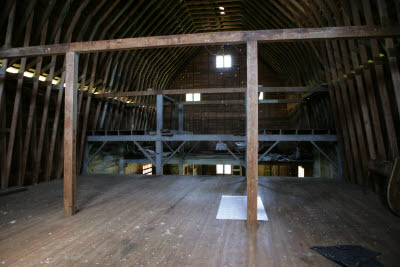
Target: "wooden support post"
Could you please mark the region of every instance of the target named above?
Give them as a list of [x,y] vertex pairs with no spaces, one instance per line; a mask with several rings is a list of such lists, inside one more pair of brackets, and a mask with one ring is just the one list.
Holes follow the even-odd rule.
[[[2,189],[5,182],[5,171],[7,164],[7,142],[6,133],[4,132],[0,132],[0,171],[1,169],[0,178],[0,186]],[[4,86],[5,79],[6,77],[5,72],[5,68],[3,67],[4,68],[0,68],[0,90],[3,97],[0,97],[0,128],[5,130],[6,126],[6,102]]]
[[184,131],[183,120],[183,104],[179,104],[178,107],[178,130],[179,132],[183,132]]
[[87,173],[88,169],[89,152],[89,146],[87,141],[85,141],[83,149],[83,156],[82,165],[83,165],[82,169],[82,173]]
[[161,131],[163,128],[163,95],[158,93],[157,98],[157,131],[156,152],[156,175],[162,175],[163,173],[162,161],[163,157],[163,145],[161,139]]
[[258,170],[258,72],[257,41],[247,41],[247,100],[246,104],[247,116],[247,186],[247,226],[257,226],[257,204]]
[[338,168],[337,173],[337,178],[342,180],[343,178],[343,170],[341,156],[339,145],[338,143],[337,145],[335,145],[336,152],[337,156],[337,164]]
[[119,174],[125,174],[125,170],[124,166],[125,162],[124,155],[125,151],[124,147],[124,143],[120,143],[119,146],[120,144],[119,151],[119,161],[118,168]]
[[[184,130],[184,120],[183,122],[184,117],[183,108],[183,104],[178,104],[178,130],[179,132],[183,132]],[[184,153],[184,147],[182,147],[179,152],[179,175],[184,175],[184,163],[183,165],[184,159],[183,161]]]
[[77,110],[77,94],[78,72],[78,60],[79,58],[77,54],[73,52],[68,52],[66,55],[66,77],[65,100],[64,138],[64,211],[64,215],[70,216],[76,213],[76,152]]

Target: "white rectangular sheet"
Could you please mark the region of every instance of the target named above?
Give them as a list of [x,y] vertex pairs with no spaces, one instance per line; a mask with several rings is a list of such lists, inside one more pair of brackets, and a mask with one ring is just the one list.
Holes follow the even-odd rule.
[[[247,220],[247,196],[231,196],[223,195],[221,200],[216,219],[220,219],[243,220]],[[261,198],[257,196],[257,220],[264,221],[269,221],[263,205]]]

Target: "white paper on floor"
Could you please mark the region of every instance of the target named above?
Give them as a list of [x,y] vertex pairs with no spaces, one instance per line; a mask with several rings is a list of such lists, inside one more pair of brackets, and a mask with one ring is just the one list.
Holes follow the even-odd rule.
[[[223,195],[221,200],[216,219],[220,219],[243,220],[247,220],[247,196],[231,196]],[[257,220],[264,221],[269,221],[263,205],[261,198],[257,196]]]

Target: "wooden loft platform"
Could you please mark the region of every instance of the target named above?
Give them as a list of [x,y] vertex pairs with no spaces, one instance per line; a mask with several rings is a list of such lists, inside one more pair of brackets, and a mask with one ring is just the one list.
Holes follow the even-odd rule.
[[245,177],[202,176],[165,176],[89,175],[78,177],[77,192],[77,214],[67,219],[62,214],[62,180],[57,180],[28,187],[27,191],[1,197],[0,206],[0,261],[11,266],[26,265],[83,266],[200,266],[247,266],[252,262],[259,266],[337,266],[309,248],[316,245],[356,244],[383,253],[379,258],[386,266],[395,266],[400,256],[400,218],[394,216],[386,209],[377,195],[363,192],[358,186],[343,182],[323,179],[271,178],[259,177],[259,194],[262,198],[269,218],[269,222],[259,222],[257,232],[246,231],[246,221],[215,220],[221,195],[244,195],[246,188]]

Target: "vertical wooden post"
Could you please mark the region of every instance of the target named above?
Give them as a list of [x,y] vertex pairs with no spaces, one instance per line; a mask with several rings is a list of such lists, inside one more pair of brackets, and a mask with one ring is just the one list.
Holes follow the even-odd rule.
[[163,157],[163,147],[161,139],[161,131],[163,128],[163,95],[158,93],[157,98],[157,131],[156,152],[156,175],[162,175],[163,173],[162,161]]
[[258,72],[257,41],[247,41],[247,95],[246,107],[247,113],[247,132],[246,130],[247,138],[247,226],[257,226],[257,198],[258,176]]
[[[2,66],[0,69],[0,128],[6,129],[6,99],[5,94],[6,94],[5,90],[6,70],[8,66],[8,60],[4,58],[2,62]],[[7,141],[6,132],[0,133],[0,171],[1,169],[0,176],[0,188],[6,188],[8,185],[8,180],[6,183],[6,179],[7,173],[6,174],[7,164]],[[3,47],[7,48],[11,46],[12,35],[14,27],[14,22],[16,6],[16,1],[13,6],[9,15],[6,34],[5,43]]]
[[70,216],[76,213],[76,152],[77,110],[77,93],[78,71],[78,54],[69,51],[66,55],[66,77],[65,100],[64,138],[64,215]]
[[86,173],[88,172],[88,168],[89,152],[89,146],[87,141],[84,142],[83,153],[83,158],[82,165],[83,165],[82,169],[82,173]]
[[183,118],[183,104],[178,104],[178,130],[179,132],[183,132],[184,131]]

